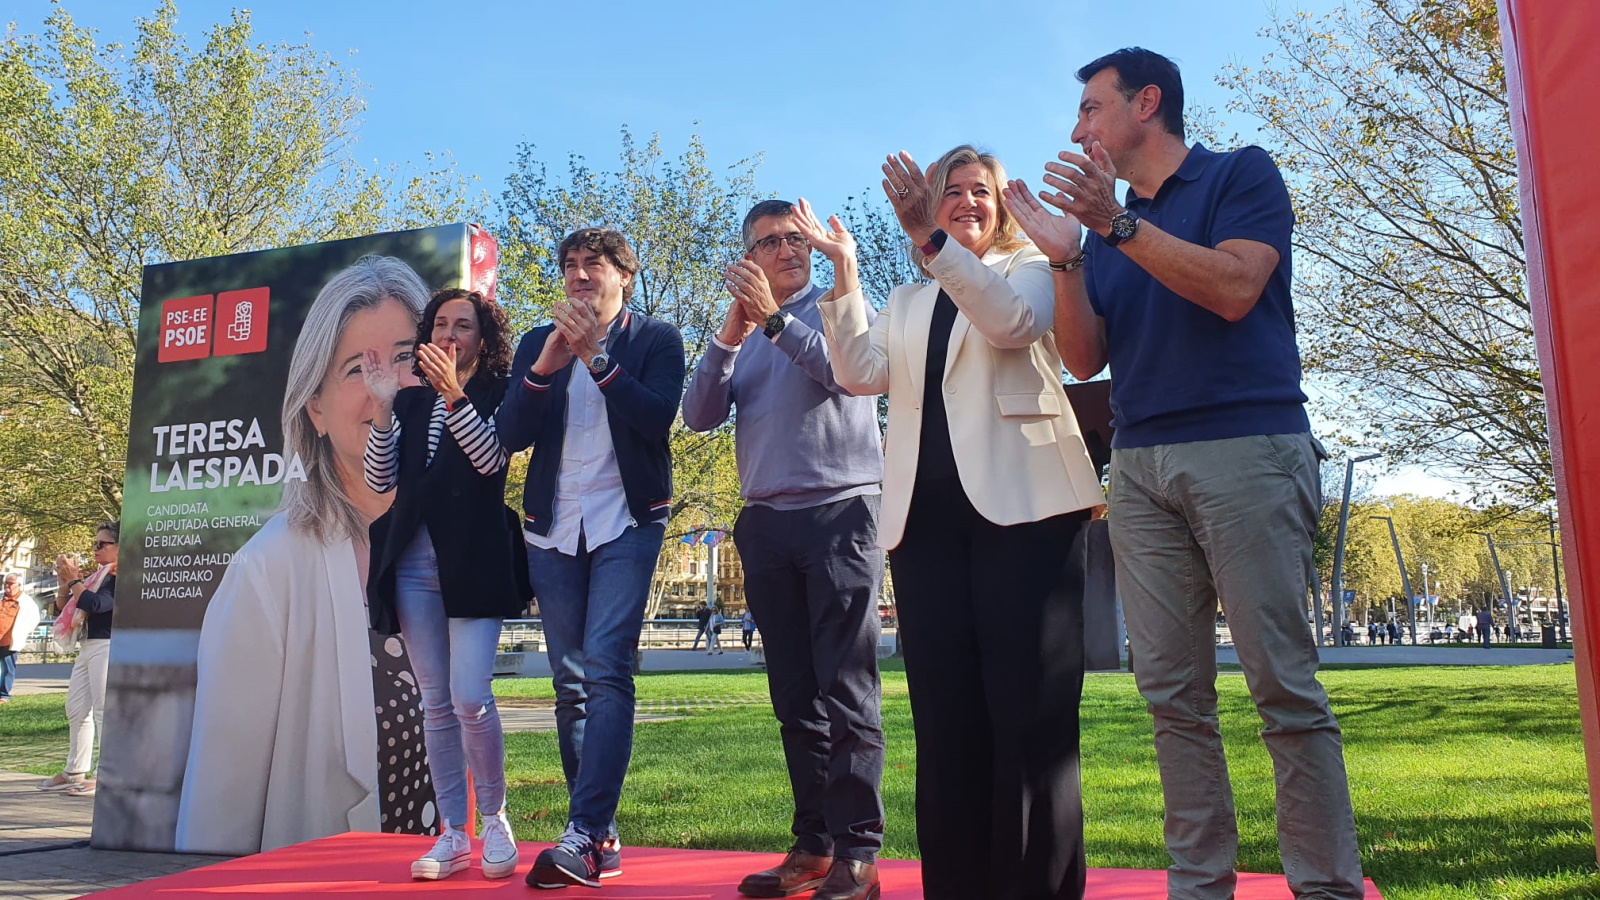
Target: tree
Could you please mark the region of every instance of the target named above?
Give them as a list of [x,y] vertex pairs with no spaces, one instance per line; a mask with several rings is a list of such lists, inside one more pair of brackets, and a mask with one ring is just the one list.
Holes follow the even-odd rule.
[[446,158],[427,158],[427,168],[365,169],[354,161],[353,147],[363,105],[358,80],[335,60],[307,45],[255,43],[248,11],[207,29],[203,46],[193,49],[177,30],[177,8],[168,0],[138,24],[133,46],[103,45],[58,5],[40,35],[18,35],[13,24],[0,55],[0,399],[0,528],[83,535],[97,518],[115,518],[120,508],[142,266],[150,264],[315,242],[467,218],[484,205]]
[[1304,364],[1339,395],[1322,410],[1343,426],[1348,440],[1383,449],[1393,461],[1429,464],[1460,473],[1482,495],[1539,503],[1551,495],[1551,469],[1543,395],[1523,277],[1524,255],[1515,158],[1494,0],[1355,0],[1325,16],[1279,15],[1263,33],[1278,45],[1259,67],[1229,66],[1218,80],[1236,94],[1228,109],[1261,119],[1261,140],[1285,171],[1295,203],[1299,311]]
[[[1392,517],[1413,597],[1423,595],[1425,584],[1421,566],[1428,565],[1427,589],[1440,597],[1442,610],[1468,609],[1500,597],[1503,593],[1482,532],[1494,533],[1501,567],[1515,576],[1517,591],[1533,584],[1553,596],[1554,587],[1547,521],[1540,513],[1500,506],[1480,509],[1447,500],[1400,495],[1359,498],[1352,502],[1346,542],[1343,586],[1358,593],[1351,617],[1359,621],[1369,609],[1380,621],[1386,616],[1390,599],[1403,611],[1403,586],[1387,523],[1373,517]],[[1337,500],[1324,508],[1322,531],[1329,532],[1337,525]],[[1331,573],[1332,554],[1316,554],[1318,572],[1326,585]]]

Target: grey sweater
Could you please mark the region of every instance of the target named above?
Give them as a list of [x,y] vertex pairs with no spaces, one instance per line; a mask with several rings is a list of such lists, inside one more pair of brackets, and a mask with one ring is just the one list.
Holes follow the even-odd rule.
[[814,284],[779,308],[792,318],[774,342],[758,329],[734,352],[711,342],[693,374],[681,405],[684,424],[693,431],[709,431],[726,422],[733,406],[738,408],[734,442],[742,495],[748,503],[787,510],[807,508],[859,495],[879,493],[884,470],[875,396],[853,397],[834,380],[816,301],[825,293]]

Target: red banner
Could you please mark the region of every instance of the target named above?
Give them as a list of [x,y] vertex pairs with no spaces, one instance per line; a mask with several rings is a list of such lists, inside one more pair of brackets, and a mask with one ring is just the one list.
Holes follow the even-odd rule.
[[1588,763],[1591,803],[1600,802],[1600,713],[1596,704],[1600,665],[1592,642],[1600,611],[1587,608],[1590,598],[1600,600],[1600,388],[1600,275],[1600,219],[1600,178],[1594,170],[1594,149],[1600,145],[1600,117],[1593,116],[1594,86],[1600,83],[1600,57],[1593,52],[1593,37],[1600,32],[1600,6],[1578,0],[1500,0],[1502,36],[1517,147],[1527,262],[1527,281],[1545,390],[1571,608],[1579,696]]

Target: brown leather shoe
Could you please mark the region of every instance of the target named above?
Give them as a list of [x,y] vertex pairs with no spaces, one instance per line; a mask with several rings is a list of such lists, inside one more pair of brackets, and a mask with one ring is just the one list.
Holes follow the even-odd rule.
[[812,896],[812,900],[878,900],[881,891],[877,867],[873,864],[842,858],[835,860],[825,879]]
[[809,891],[821,885],[829,874],[834,861],[832,857],[814,855],[792,848],[780,864],[770,869],[745,876],[738,888],[739,894],[754,898],[784,898]]

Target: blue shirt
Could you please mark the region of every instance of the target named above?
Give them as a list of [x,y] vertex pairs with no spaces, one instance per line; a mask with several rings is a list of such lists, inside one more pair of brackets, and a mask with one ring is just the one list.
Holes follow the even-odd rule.
[[1210,248],[1230,239],[1253,240],[1276,248],[1280,258],[1259,300],[1244,318],[1233,324],[1172,291],[1092,231],[1085,245],[1087,294],[1096,313],[1104,319],[1112,386],[1114,449],[1309,431],[1292,303],[1291,235],[1295,219],[1286,186],[1272,158],[1258,146],[1217,154],[1197,143],[1152,199],[1128,194],[1124,205],[1147,222],[1180,239]]

